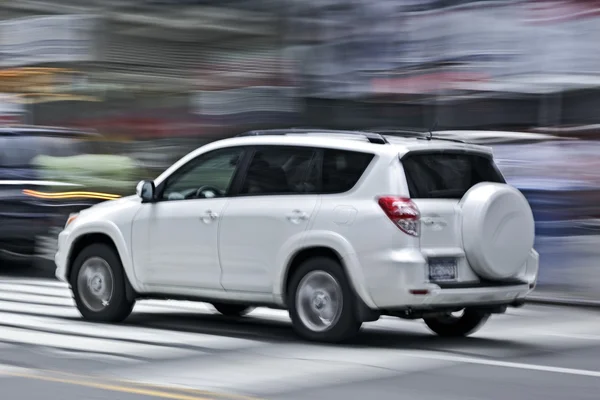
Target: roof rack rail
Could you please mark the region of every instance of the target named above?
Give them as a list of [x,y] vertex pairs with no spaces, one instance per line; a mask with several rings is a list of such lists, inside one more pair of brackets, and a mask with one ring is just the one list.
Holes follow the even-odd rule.
[[381,134],[376,132],[361,131],[343,130],[324,129],[316,128],[289,128],[285,129],[277,129],[255,130],[242,133],[237,135],[237,137],[254,136],[284,135],[307,134],[316,134],[320,133],[336,135],[352,135],[361,136],[368,140],[370,143],[381,144],[387,144],[389,143],[385,137]]
[[383,135],[395,136],[404,137],[413,137],[419,140],[438,140],[454,142],[461,143],[468,143],[467,141],[459,139],[443,137],[436,136],[430,131],[426,132],[406,129],[390,128],[373,128],[366,131],[377,133]]

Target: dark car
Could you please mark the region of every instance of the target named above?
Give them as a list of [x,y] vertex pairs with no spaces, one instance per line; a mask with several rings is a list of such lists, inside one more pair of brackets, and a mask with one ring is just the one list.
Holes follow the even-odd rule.
[[0,127],[0,266],[9,261],[21,261],[29,265],[36,260],[52,260],[55,250],[56,234],[65,224],[70,213],[75,212],[113,197],[109,194],[101,195],[84,191],[76,185],[60,181],[49,181],[42,179],[41,170],[33,163],[37,156],[66,157],[94,153],[100,141],[101,136],[95,133],[59,128],[32,126],[18,126],[14,127]]

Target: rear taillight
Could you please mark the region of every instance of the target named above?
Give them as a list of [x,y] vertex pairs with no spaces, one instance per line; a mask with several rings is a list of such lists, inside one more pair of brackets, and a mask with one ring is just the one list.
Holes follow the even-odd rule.
[[420,213],[416,204],[409,198],[397,196],[385,196],[378,198],[378,203],[382,209],[390,219],[400,229],[407,234],[415,237],[419,236],[420,230]]

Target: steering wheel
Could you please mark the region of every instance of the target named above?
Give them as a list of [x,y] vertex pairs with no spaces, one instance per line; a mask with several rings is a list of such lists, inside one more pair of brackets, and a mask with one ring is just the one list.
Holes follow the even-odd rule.
[[[212,192],[216,195],[212,197],[217,197],[221,195],[222,195],[222,191],[214,186],[208,185],[204,185],[197,189],[195,193],[195,198],[201,198],[200,195],[204,192],[209,191],[207,192]],[[206,196],[202,196],[202,198],[207,198]]]

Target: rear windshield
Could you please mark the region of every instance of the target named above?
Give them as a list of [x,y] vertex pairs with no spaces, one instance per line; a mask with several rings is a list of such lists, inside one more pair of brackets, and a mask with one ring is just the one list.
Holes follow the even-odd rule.
[[504,179],[491,158],[485,155],[469,153],[436,153],[428,152],[426,153],[410,153],[401,160],[404,168],[411,198],[420,199],[434,198],[461,199],[472,186],[482,182],[506,183]]

